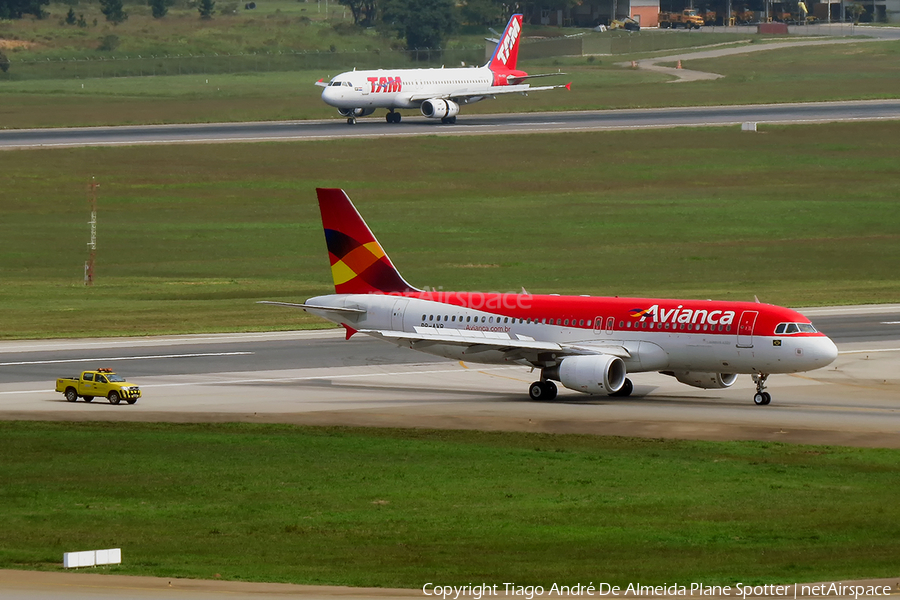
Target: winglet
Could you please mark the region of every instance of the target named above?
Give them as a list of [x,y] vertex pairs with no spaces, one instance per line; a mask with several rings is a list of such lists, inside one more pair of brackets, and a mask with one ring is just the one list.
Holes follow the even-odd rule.
[[341,325],[345,328],[346,332],[345,339],[348,340],[356,333],[357,333],[357,330],[353,328],[346,324],[341,323],[343,324]]
[[394,266],[344,191],[336,188],[316,188],[336,293],[341,294],[419,292],[405,281]]
[[320,79],[314,84],[317,86],[324,87],[328,87],[328,84],[324,82],[324,79]]
[[570,83],[565,84],[565,88],[569,91],[571,91],[571,86],[572,82],[568,82]]

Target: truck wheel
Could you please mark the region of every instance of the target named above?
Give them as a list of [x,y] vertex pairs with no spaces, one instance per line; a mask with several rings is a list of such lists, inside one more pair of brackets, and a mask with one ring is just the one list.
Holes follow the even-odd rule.
[[76,390],[73,388],[67,388],[65,392],[65,397],[68,402],[76,402],[78,396]]
[[86,402],[90,403],[94,398],[93,396],[84,396],[83,398]]
[[120,397],[118,393],[114,391],[113,391],[108,394],[108,399],[110,403],[116,405],[120,403]]
[[138,399],[136,398],[128,398],[127,401],[128,404],[132,405],[136,403]]

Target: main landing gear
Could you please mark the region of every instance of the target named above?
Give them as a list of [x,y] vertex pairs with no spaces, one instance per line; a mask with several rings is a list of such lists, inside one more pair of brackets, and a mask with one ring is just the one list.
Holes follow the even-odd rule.
[[441,118],[441,123],[444,124],[455,124],[456,122],[456,116],[452,116],[454,117],[445,117]]
[[529,388],[529,395],[532,400],[539,401],[548,401],[553,400],[556,398],[558,390],[556,384],[550,380],[543,380],[532,383]]
[[401,114],[392,110],[386,114],[386,119],[387,123],[397,124],[401,122]]
[[[555,383],[550,380],[541,380],[531,384],[529,388],[529,395],[532,400],[539,401],[549,401],[553,400],[557,397],[558,389]],[[621,388],[616,392],[609,394],[612,397],[629,397],[632,393],[634,389],[633,383],[630,379],[626,378]]]
[[352,116],[347,118],[347,124],[350,125],[355,125],[357,122],[357,118]]
[[771,401],[771,396],[768,392],[762,391],[766,388],[765,383],[768,377],[768,374],[761,374],[751,376],[756,386],[756,392],[753,399],[756,405],[768,405]]

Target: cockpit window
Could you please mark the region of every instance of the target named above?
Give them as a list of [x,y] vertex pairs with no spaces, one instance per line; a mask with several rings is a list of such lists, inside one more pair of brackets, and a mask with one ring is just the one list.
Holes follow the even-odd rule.
[[330,83],[330,86],[341,86],[343,82],[335,80]]
[[817,333],[817,331],[813,325],[808,323],[780,323],[775,329],[775,335],[785,335],[799,333]]

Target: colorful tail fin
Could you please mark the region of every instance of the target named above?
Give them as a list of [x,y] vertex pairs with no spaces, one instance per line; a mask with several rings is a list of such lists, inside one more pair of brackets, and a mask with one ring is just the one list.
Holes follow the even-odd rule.
[[326,188],[316,188],[336,293],[341,294],[405,292],[420,291],[408,284],[398,272],[346,194],[342,189]]
[[503,33],[491,59],[488,66],[493,72],[511,70],[515,70],[516,68],[523,18],[522,14],[513,14]]

